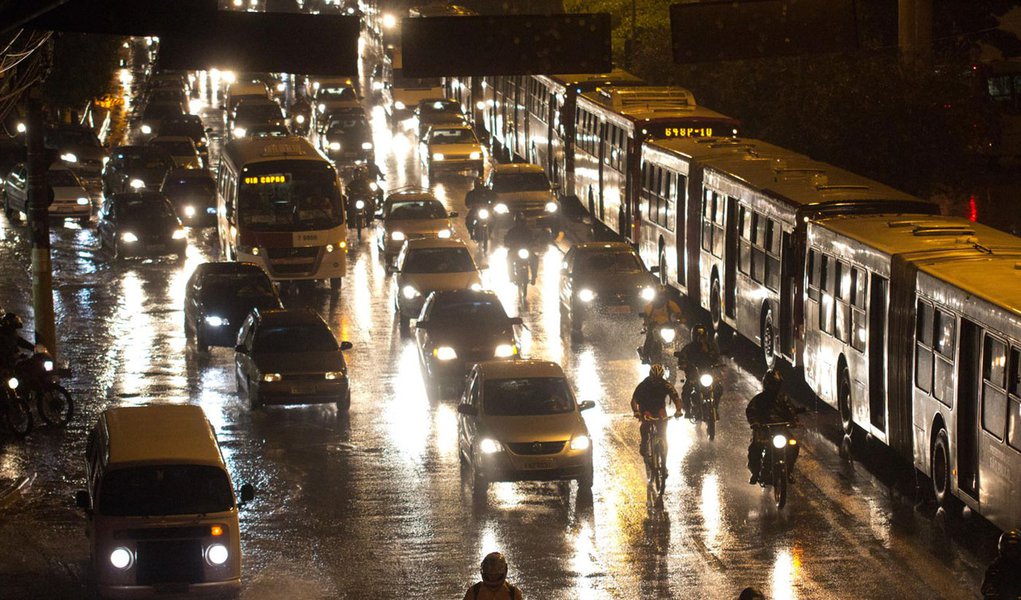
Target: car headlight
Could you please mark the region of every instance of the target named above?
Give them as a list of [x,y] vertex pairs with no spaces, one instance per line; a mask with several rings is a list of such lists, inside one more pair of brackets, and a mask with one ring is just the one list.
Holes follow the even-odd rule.
[[481,291],[483,288],[481,284],[482,283],[475,282],[470,285],[470,289],[473,291]]
[[262,376],[262,381],[269,383],[278,382],[282,380],[281,374],[277,373],[267,373]]
[[217,543],[209,546],[206,551],[206,558],[211,565],[222,565],[227,561],[229,554],[228,549],[222,544]]
[[411,300],[421,295],[421,294],[417,289],[410,285],[407,285],[402,288],[402,294],[407,300]]
[[281,82],[276,85],[276,90],[279,92],[284,92],[286,88],[286,84],[282,82]]
[[481,159],[481,152],[475,151],[469,153],[469,159],[472,160],[477,160]]
[[329,145],[329,149],[333,151],[339,151],[341,148],[341,144],[338,142],[330,142]]
[[651,301],[655,299],[656,295],[656,290],[651,287],[646,287],[641,290],[640,294],[641,298],[647,301]]
[[480,441],[479,447],[481,451],[485,454],[491,454],[499,452],[502,450],[502,445],[497,441],[493,439],[489,438],[485,438]]
[[497,214],[509,214],[509,209],[507,205],[503,203],[499,203],[495,205],[494,210]]
[[185,216],[190,218],[195,216],[196,212],[195,207],[190,205],[185,207],[183,213],[184,211]]
[[583,434],[574,437],[571,441],[570,446],[571,450],[580,451],[588,450],[591,444],[589,437]]
[[106,166],[108,163],[110,159],[110,157],[109,156],[105,156],[102,158],[102,162],[103,166]]
[[373,149],[373,144],[370,142],[363,142],[360,147],[364,150],[369,150]]
[[113,550],[110,555],[110,563],[117,569],[122,570],[126,569],[131,565],[133,557],[131,551],[123,547],[118,547]]
[[70,163],[77,163],[79,158],[73,153],[68,152],[60,155],[61,160]]
[[499,344],[496,348],[494,354],[495,358],[508,358],[514,356],[516,350],[514,345],[510,344]]
[[673,328],[665,327],[660,329],[659,333],[661,338],[664,342],[668,344],[673,342],[676,336],[676,332]]
[[779,449],[784,448],[787,444],[787,437],[781,434],[776,434],[772,439],[772,443],[775,449]]
[[83,206],[90,204],[90,202],[89,198],[83,197],[78,197],[76,201],[78,205]]
[[545,208],[546,212],[551,213],[555,213],[558,209],[557,203],[553,201],[550,201],[545,204]]
[[709,387],[713,385],[714,378],[711,374],[706,373],[701,375],[699,379],[700,383],[703,387]]
[[8,387],[12,390],[14,390],[18,388],[20,384],[19,380],[15,377],[10,377],[6,382]]
[[483,208],[478,211],[478,216],[480,220],[488,220],[490,214],[488,209]]
[[247,131],[245,128],[241,127],[236,127],[232,130],[235,137],[243,137],[246,135]]
[[327,380],[336,380],[344,378],[344,373],[341,371],[328,371],[324,373],[324,378]]
[[594,299],[595,295],[593,291],[587,288],[579,291],[578,296],[581,301],[586,303],[590,302]]
[[305,116],[300,114],[295,117],[295,121],[299,124],[303,124],[305,121]]
[[364,209],[365,205],[365,204],[363,200],[357,200],[355,203],[355,209],[360,210]]
[[146,124],[142,124],[141,129],[142,133],[147,135],[152,133],[152,129],[150,125]]
[[437,232],[438,237],[442,239],[448,239],[451,237],[452,233],[450,229],[444,229]]
[[205,317],[204,320],[206,324],[212,327],[218,327],[225,326],[229,324],[228,320],[218,316],[211,315]]
[[317,107],[319,112],[322,113],[324,112],[326,107],[325,104],[326,103],[319,103]]
[[438,161],[443,161],[445,158],[444,154],[440,153],[433,153],[432,155],[432,159]]
[[130,232],[126,232],[121,235],[122,241],[130,243],[139,241],[138,238],[134,233]]
[[145,187],[145,182],[141,179],[135,178],[130,180],[129,186],[134,189],[140,189]]
[[44,360],[43,362],[43,366],[45,371],[52,371],[54,367],[54,364],[52,360]]
[[186,237],[186,233],[184,229],[178,229],[174,231],[172,235],[172,239],[177,240],[183,239]]
[[406,237],[404,233],[400,231],[395,231],[391,233],[391,239],[394,241],[403,241],[407,238]]
[[397,100],[399,101],[395,101],[394,106],[395,110],[404,110],[406,107],[405,103],[402,103],[404,102]]
[[457,357],[456,351],[452,348],[448,346],[441,346],[433,350],[434,357],[441,361],[448,361],[456,359]]

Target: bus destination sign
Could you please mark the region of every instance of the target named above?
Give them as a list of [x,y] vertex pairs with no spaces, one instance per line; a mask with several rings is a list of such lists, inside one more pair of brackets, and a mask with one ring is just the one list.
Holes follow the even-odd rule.
[[245,176],[243,182],[247,185],[262,185],[283,184],[288,182],[289,178],[288,174],[266,174],[268,175],[250,176]]
[[663,136],[667,138],[700,138],[713,136],[713,127],[666,127],[663,131]]

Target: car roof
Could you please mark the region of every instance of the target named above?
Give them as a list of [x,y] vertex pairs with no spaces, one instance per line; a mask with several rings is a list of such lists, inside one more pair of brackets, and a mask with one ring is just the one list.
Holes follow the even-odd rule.
[[236,274],[241,275],[260,274],[268,276],[262,267],[255,263],[249,262],[245,262],[223,261],[225,262],[208,262],[198,265],[195,270],[196,275],[200,276],[213,275],[227,275]]
[[493,167],[493,174],[514,173],[540,173],[545,174],[545,172],[541,166],[530,163],[496,163]]
[[319,314],[311,310],[312,309],[261,309],[257,311],[261,325],[282,326],[317,325],[321,325],[328,328],[325,322]]
[[218,447],[215,434],[201,407],[193,405],[165,405],[109,408],[103,414],[109,441],[108,465],[144,463],[180,464],[199,464],[225,467]]
[[111,194],[110,199],[118,203],[136,201],[140,200],[158,202],[169,201],[163,193],[153,190],[145,190],[143,191],[122,192]]
[[394,192],[387,197],[386,202],[409,202],[433,200],[440,202],[432,192],[426,191],[406,191],[404,192]]
[[566,378],[563,370],[560,365],[552,361],[536,360],[493,360],[478,363],[477,368],[484,379],[558,378]]
[[595,252],[606,251],[635,253],[634,248],[627,243],[623,242],[585,242],[576,244],[572,247],[579,252]]
[[449,239],[433,238],[417,238],[404,241],[408,251],[419,249],[432,248],[462,248],[467,249],[466,243],[462,240],[458,238]]
[[437,123],[429,129],[433,131],[438,130],[472,130],[472,127],[462,121],[453,121],[449,122],[445,122]]

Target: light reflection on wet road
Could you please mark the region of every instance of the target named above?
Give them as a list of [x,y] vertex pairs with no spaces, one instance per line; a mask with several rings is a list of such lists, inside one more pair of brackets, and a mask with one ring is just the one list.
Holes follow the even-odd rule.
[[[638,431],[627,406],[632,388],[646,373],[633,352],[640,339],[638,321],[592,323],[583,341],[573,343],[561,329],[557,298],[560,251],[552,245],[542,257],[539,282],[519,311],[502,249],[492,251],[484,280],[524,322],[525,354],[561,362],[581,400],[595,400],[598,407],[584,414],[593,438],[596,465],[593,499],[580,498],[574,483],[494,483],[485,502],[476,504],[462,484],[458,465],[456,399],[427,396],[412,339],[401,339],[392,309],[393,277],[386,275],[368,231],[360,241],[350,234],[349,273],[339,298],[322,289],[310,295],[287,295],[286,305],[316,308],[341,338],[355,343],[348,356],[354,396],[349,416],[324,405],[251,411],[235,392],[232,350],[219,348],[203,356],[186,347],[182,326],[183,285],[196,263],[215,258],[215,231],[191,231],[188,261],[114,263],[99,250],[94,231],[60,227],[54,231],[55,282],[61,357],[75,368],[70,385],[81,407],[67,431],[39,430],[24,444],[8,443],[0,449],[0,478],[39,474],[29,491],[4,511],[0,532],[0,598],[81,597],[89,581],[83,516],[72,507],[72,494],[82,483],[85,434],[104,407],[158,402],[199,403],[217,430],[236,485],[254,483],[258,499],[242,512],[245,598],[459,597],[476,575],[479,558],[495,548],[508,554],[512,579],[531,599],[735,597],[742,586],[758,585],[772,598],[958,598],[973,595],[981,569],[968,543],[940,533],[935,524],[860,467],[841,464],[832,443],[819,433],[835,420],[829,412],[807,414],[799,479],[787,508],[778,513],[767,493],[746,483],[744,403],[758,389],[753,374],[735,366],[727,370],[720,431],[715,442],[686,420],[671,423],[668,490],[663,511],[646,506],[644,471],[637,454]],[[28,315],[27,229],[3,221],[0,231],[0,274],[5,308]],[[424,184],[411,133],[390,137],[376,109],[376,138],[390,187]],[[451,176],[433,188],[450,209],[461,211],[470,180]]]

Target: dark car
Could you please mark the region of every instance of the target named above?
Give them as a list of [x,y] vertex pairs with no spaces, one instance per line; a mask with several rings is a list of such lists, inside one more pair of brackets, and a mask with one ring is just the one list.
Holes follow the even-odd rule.
[[246,137],[248,127],[258,124],[271,123],[285,124],[285,120],[280,107],[276,102],[268,99],[245,99],[237,104],[228,124],[228,130],[232,138]]
[[184,313],[185,317],[184,326],[186,338],[194,341],[196,349],[201,352],[206,352],[210,346],[234,347],[237,343],[238,333],[245,318],[253,309],[283,308],[279,295],[265,271],[255,263],[221,262],[199,264],[188,281],[185,290]]
[[168,171],[175,167],[173,160],[167,150],[154,146],[120,146],[111,151],[111,157],[102,173],[103,195],[146,189],[155,190],[160,187]]
[[217,216],[216,204],[217,200],[215,182],[209,170],[196,169],[176,168],[167,173],[161,186],[160,191],[169,198],[183,224],[190,226],[211,226],[216,224]]
[[286,124],[282,121],[276,121],[261,123],[256,123],[246,127],[245,137],[250,138],[285,137],[292,135]]
[[100,175],[108,155],[107,149],[103,147],[95,133],[90,128],[80,125],[67,124],[48,128],[44,135],[44,143],[46,147],[55,150],[60,160],[80,177],[86,185],[91,187],[98,192]]
[[161,122],[156,133],[160,136],[185,136],[191,138],[204,162],[208,165],[208,139],[207,134],[213,130],[204,127],[199,116],[191,114],[165,119]]
[[178,118],[188,113],[185,107],[182,103],[175,101],[151,101],[146,104],[139,117],[141,135],[148,137],[153,135],[158,131],[163,120]]
[[627,316],[640,314],[647,302],[654,298],[658,281],[652,273],[646,269],[636,251],[625,242],[589,242],[574,245],[565,256],[561,270],[560,289],[561,315],[569,317],[573,331],[580,332],[584,320],[593,315]]
[[426,376],[436,386],[452,382],[459,383],[475,363],[496,359],[514,359],[519,357],[520,347],[514,327],[522,324],[522,319],[508,317],[498,296],[492,291],[464,289],[432,292],[426,300],[416,324],[416,338],[420,359]]
[[350,406],[350,391],[346,365],[342,352],[351,348],[350,342],[338,343],[328,326],[318,314],[308,309],[270,309],[252,311],[245,319],[239,332],[235,356],[237,390],[246,394],[253,409],[269,404],[291,404],[336,403],[339,410],[347,410]]
[[319,141],[321,149],[332,159],[340,163],[375,162],[375,155],[371,128],[367,117],[361,108],[352,110],[334,111],[327,120],[323,119],[324,126],[319,132]]
[[434,98],[421,100],[415,109],[415,113],[418,119],[418,132],[419,138],[423,137],[431,126],[443,124],[463,124],[467,121],[457,100]]
[[151,191],[113,194],[107,198],[100,213],[97,229],[101,246],[110,252],[117,259],[131,257],[176,255],[180,261],[186,257],[187,244],[186,233],[170,202],[162,193]]

